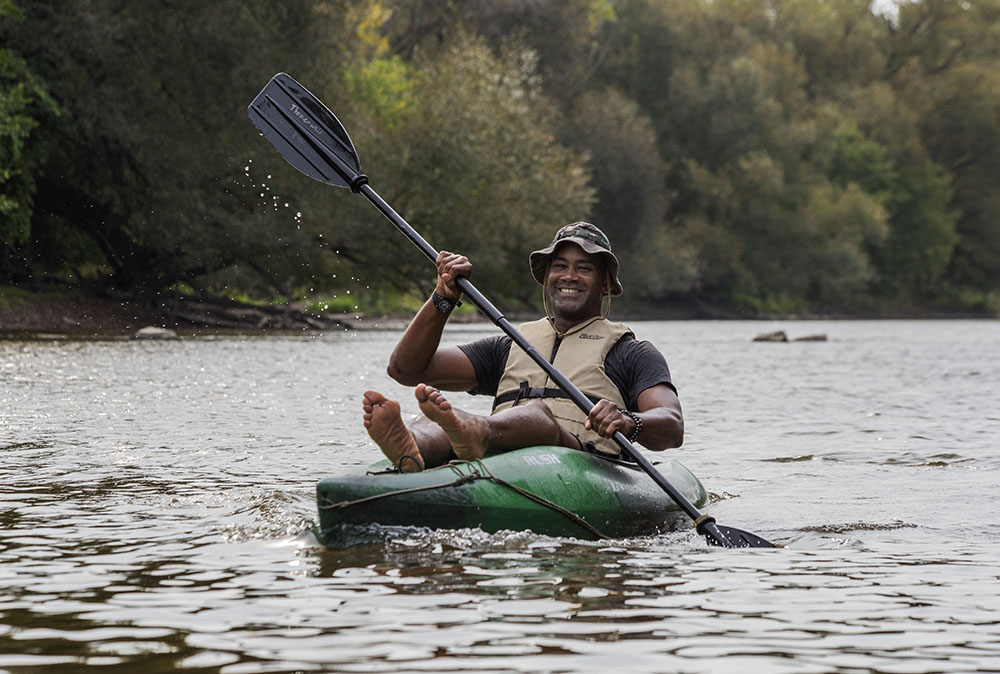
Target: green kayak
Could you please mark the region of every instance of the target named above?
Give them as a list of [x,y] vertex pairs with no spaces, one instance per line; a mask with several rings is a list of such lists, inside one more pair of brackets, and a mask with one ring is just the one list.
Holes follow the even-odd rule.
[[[586,539],[615,538],[661,533],[690,523],[685,513],[636,465],[562,447],[538,446],[495,455],[476,461],[458,462],[412,474],[391,471],[387,460],[373,465],[365,475],[327,477],[318,482],[319,535],[325,545],[336,546],[345,526],[376,524],[394,526],[418,526],[439,529],[480,528],[488,533],[503,530],[529,530],[538,534]],[[657,466],[661,473],[698,508],[707,502],[707,493],[695,475],[677,461],[667,461]]]

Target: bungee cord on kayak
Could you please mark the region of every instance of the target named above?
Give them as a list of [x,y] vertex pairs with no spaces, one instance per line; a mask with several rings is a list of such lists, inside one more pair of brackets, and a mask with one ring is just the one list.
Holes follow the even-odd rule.
[[[340,510],[365,504],[381,499],[392,498],[439,489],[457,488],[476,480],[486,480],[506,488],[536,503],[559,513],[586,530],[597,539],[608,539],[612,538],[587,522],[582,517],[539,495],[515,485],[492,474],[481,461],[452,461],[441,468],[452,468],[458,476],[454,481],[435,485],[430,485],[393,490],[351,500],[331,502],[320,496],[319,510]],[[369,471],[369,475],[392,473],[399,473],[398,468],[377,473]],[[458,466],[468,466],[470,473],[463,473],[458,470]]]

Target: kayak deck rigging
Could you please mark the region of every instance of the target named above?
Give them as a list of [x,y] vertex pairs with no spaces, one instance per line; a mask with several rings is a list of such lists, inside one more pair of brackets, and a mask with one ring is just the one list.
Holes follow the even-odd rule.
[[[478,528],[490,533],[504,530],[531,531],[537,534],[593,540],[650,535],[678,529],[691,520],[637,465],[564,447],[536,446],[489,456],[476,460],[454,462],[418,472],[399,473],[386,460],[369,467],[369,473],[322,478],[316,486],[320,537],[325,545],[336,546],[345,525],[415,526],[437,529]],[[708,501],[704,487],[694,475],[677,461],[664,461],[659,467],[690,501],[701,506]]]
[[[467,461],[457,460],[447,463],[443,467],[453,469],[458,477],[452,482],[441,484],[407,488],[377,494],[348,501],[341,501],[336,503],[326,502],[321,496],[318,506],[319,510],[334,510],[352,507],[376,500],[431,490],[457,487],[475,480],[487,480],[513,491],[543,506],[558,512],[588,531],[597,539],[607,539],[611,538],[574,513],[545,498],[497,477],[491,473],[481,461]],[[367,475],[394,474],[404,474],[397,470],[379,471],[368,471]],[[460,466],[469,468],[470,472],[464,473],[459,470]]]

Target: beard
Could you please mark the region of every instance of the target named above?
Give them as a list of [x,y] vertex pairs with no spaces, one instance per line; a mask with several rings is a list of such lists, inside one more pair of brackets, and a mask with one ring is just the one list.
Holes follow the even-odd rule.
[[546,286],[544,291],[548,307],[552,309],[553,316],[567,321],[578,322],[601,314],[602,300],[603,295],[599,289],[587,289],[581,286],[578,293],[563,294],[553,286]]

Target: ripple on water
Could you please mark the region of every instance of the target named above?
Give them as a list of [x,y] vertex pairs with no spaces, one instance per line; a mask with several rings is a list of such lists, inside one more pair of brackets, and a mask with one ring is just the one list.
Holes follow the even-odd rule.
[[[166,345],[109,342],[38,344],[0,342],[4,406],[0,434],[0,670],[68,672],[91,666],[125,670],[294,671],[734,672],[989,671],[1000,658],[997,561],[1000,557],[1000,524],[989,516],[998,500],[1000,376],[997,327],[978,323],[911,326],[861,321],[824,323],[807,331],[830,333],[831,341],[779,351],[748,343],[758,324],[685,322],[641,325],[639,332],[665,349],[684,402],[689,435],[680,456],[714,495],[709,509],[719,520],[788,544],[785,549],[728,551],[710,548],[690,530],[642,540],[585,542],[508,532],[402,530],[364,531],[348,549],[323,550],[309,532],[317,476],[356,471],[378,455],[358,423],[356,391],[379,386],[415,414],[410,391],[385,381],[384,361],[399,332],[379,331],[347,337],[184,340]],[[927,385],[927,363],[933,363],[949,382],[947,394]],[[490,333],[474,325],[446,338],[457,342]]]

